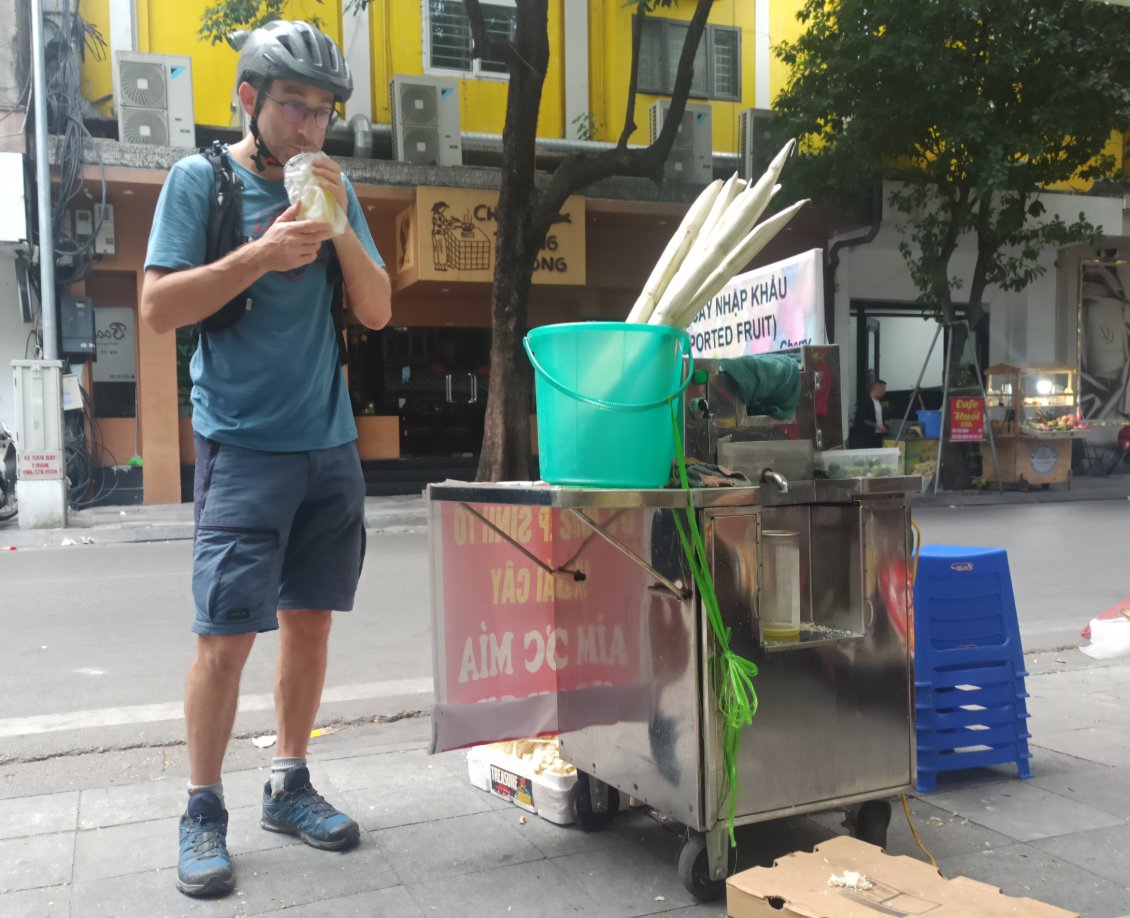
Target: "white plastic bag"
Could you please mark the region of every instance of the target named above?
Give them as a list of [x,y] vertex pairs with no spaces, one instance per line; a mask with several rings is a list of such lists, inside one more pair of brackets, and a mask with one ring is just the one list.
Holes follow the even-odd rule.
[[1130,654],[1130,620],[1123,618],[1105,620],[1097,618],[1090,622],[1090,645],[1079,647],[1083,653],[1095,659],[1102,660]]
[[322,187],[313,174],[311,165],[315,159],[327,157],[323,151],[308,153],[301,153],[291,158],[284,167],[284,184],[291,204],[301,203],[298,219],[329,222],[332,226],[335,236],[344,233],[348,222],[348,215],[339,205],[332,192]]

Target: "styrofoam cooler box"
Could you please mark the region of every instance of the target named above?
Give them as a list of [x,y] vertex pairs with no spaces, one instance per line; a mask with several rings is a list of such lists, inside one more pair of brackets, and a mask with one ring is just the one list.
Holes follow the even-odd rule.
[[510,802],[553,823],[564,825],[573,823],[572,800],[577,783],[577,774],[563,775],[548,773],[536,773],[531,762],[508,753],[494,745],[475,746],[467,751],[468,774],[472,785]]

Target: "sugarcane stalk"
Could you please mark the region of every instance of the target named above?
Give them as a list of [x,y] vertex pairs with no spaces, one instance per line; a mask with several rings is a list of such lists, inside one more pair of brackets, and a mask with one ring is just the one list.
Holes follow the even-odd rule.
[[703,222],[696,239],[700,240],[708,238],[725,214],[737,196],[746,189],[746,185],[735,172],[725,183],[719,192],[712,207]]
[[698,195],[669,241],[647,280],[641,293],[627,317],[628,322],[645,323],[649,320],[657,302],[672,277],[680,266],[724,186],[721,179],[712,182]]
[[733,215],[728,214],[715,229],[709,239],[695,247],[669,284],[649,320],[650,324],[670,324],[669,315],[679,311],[682,304],[699,289],[718,263],[723,259],[737,246],[761,213],[779,186],[765,187],[764,182],[759,180],[760,191],[755,194],[743,193],[732,203],[731,210],[740,212]]
[[680,308],[668,312],[666,324],[681,328],[690,324],[704,305],[720,292],[736,273],[758,254],[808,201],[804,199],[779,212],[752,229],[746,237],[730,252],[722,260],[703,282],[694,294],[682,302]]

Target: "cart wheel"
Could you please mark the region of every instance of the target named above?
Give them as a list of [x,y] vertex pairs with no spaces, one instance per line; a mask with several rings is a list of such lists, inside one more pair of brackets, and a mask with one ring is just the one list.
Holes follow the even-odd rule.
[[882,848],[886,848],[887,842],[888,830],[891,818],[891,805],[889,801],[884,800],[866,801],[861,805],[855,816],[852,834],[855,838]]
[[601,812],[594,811],[589,778],[588,774],[578,770],[577,775],[578,780],[571,802],[571,811],[575,822],[585,831],[599,831],[608,827],[619,810],[619,792],[613,786],[606,786],[607,800],[607,807]]
[[[693,833],[681,848],[678,861],[678,871],[679,877],[685,888],[700,901],[705,902],[717,901],[725,892],[725,878],[715,879],[710,876],[705,834]],[[735,865],[736,857],[734,849],[730,847],[727,840],[728,873],[732,872]]]

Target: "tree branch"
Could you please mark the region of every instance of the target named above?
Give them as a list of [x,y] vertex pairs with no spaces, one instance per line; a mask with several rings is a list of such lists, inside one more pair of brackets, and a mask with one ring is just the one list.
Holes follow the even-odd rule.
[[[669,154],[683,116],[693,77],[694,59],[714,0],[696,0],[696,7],[689,24],[664,125],[655,141],[643,149],[627,149],[624,136],[616,147],[597,154],[573,154],[563,160],[537,195],[532,224],[544,237],[568,196],[595,182],[615,175],[651,178],[656,181],[661,180],[663,165]],[[638,41],[634,30],[633,43],[632,77],[629,90],[629,119],[638,69]]]
[[634,118],[638,80],[639,50],[643,24],[647,14],[646,5],[640,4],[637,14],[633,17],[632,38],[632,50],[630,72],[630,78],[624,126],[617,145],[620,149],[627,149],[628,138],[635,132],[637,126]]
[[481,59],[487,56],[506,61],[508,65],[515,65],[523,62],[511,41],[501,42],[490,37],[486,30],[485,23],[479,0],[463,0],[464,6],[467,13],[473,42],[471,57]]

